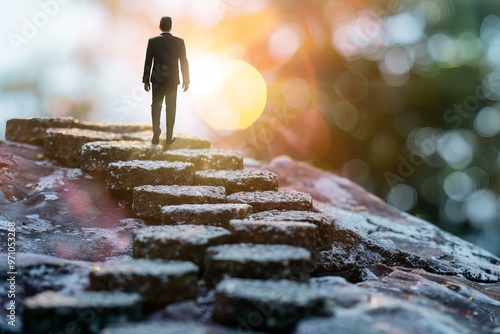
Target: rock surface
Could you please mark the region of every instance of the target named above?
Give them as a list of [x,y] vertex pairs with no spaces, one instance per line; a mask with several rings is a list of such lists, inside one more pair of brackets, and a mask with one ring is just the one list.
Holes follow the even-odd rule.
[[282,244],[305,248],[314,253],[315,247],[317,236],[317,227],[313,224],[305,222],[283,221],[254,221],[232,220],[229,226],[231,232],[235,243],[245,243]]
[[190,163],[180,162],[150,161],[136,160],[131,161],[121,161],[110,163],[107,169],[106,183],[107,189],[114,191],[119,191],[132,192],[135,187],[146,185],[188,185],[192,183],[194,171],[194,165]]
[[171,205],[192,204],[207,204],[226,203],[226,197],[224,187],[204,186],[180,186],[176,185],[170,186],[158,186],[146,185],[134,188],[133,193],[133,207],[134,211],[139,217],[157,220],[161,220],[162,214],[162,207]]
[[286,280],[271,280],[241,279],[229,278],[219,283],[216,288],[216,300],[213,313],[213,318],[223,324],[249,329],[265,330],[282,333],[291,331],[297,322],[303,318],[328,315],[331,310],[327,310],[326,294],[317,286]]
[[252,206],[245,204],[187,204],[166,206],[162,207],[162,225],[179,225],[186,224],[203,225],[229,227],[229,222],[234,219],[243,219],[248,217],[252,211]]
[[56,292],[48,291],[28,298],[24,301],[25,309],[23,316],[24,318],[24,324],[23,331],[26,333],[49,334],[69,331],[87,333],[99,333],[102,328],[106,325],[112,323],[142,320],[144,316],[142,312],[141,297],[137,294],[130,294],[115,292],[84,292],[71,296],[66,295]]
[[272,210],[300,210],[309,211],[313,209],[313,205],[311,196],[305,192],[291,191],[258,191],[256,192],[240,192],[229,195],[227,199],[228,203],[242,203],[251,205],[253,212],[258,212]]
[[277,175],[271,172],[263,170],[253,170],[247,169],[245,170],[217,170],[199,171],[195,173],[194,183],[198,185],[218,186],[222,186],[225,188],[228,195],[238,192],[273,191],[278,191],[278,182]]
[[106,173],[109,164],[113,162],[135,160],[143,160],[153,155],[155,151],[161,151],[161,147],[151,145],[150,143],[137,141],[100,141],[96,142],[91,142],[83,145],[81,151],[81,169],[88,172]]
[[311,252],[303,248],[285,245],[251,244],[228,244],[211,247],[206,250],[204,279],[208,286],[212,287],[226,276],[244,278],[267,279],[289,279],[303,281],[307,280],[311,271]]
[[206,249],[211,246],[223,244],[231,242],[231,236],[228,230],[221,227],[196,225],[176,225],[172,226],[153,226],[139,230],[133,235],[133,258],[142,258],[191,261],[202,267]]
[[[327,314],[320,317],[308,316],[296,324],[292,332],[297,334],[342,332],[369,333],[387,333],[395,330],[401,333],[500,333],[500,260],[482,249],[449,234],[422,220],[397,211],[348,180],[285,157],[279,157],[268,163],[251,162],[252,168],[270,170],[279,176],[280,191],[293,190],[312,195],[314,211],[256,212],[248,219],[302,221],[314,224],[318,230],[318,256],[314,273],[324,277],[311,277],[308,284],[327,294],[325,302]],[[89,273],[95,262],[131,258],[131,236],[146,225],[132,212],[132,203],[112,197],[106,190],[104,180],[98,176],[88,174],[77,168],[67,168],[44,158],[46,152],[40,147],[0,141],[0,230],[0,243],[7,245],[7,230],[15,223],[16,239],[17,326],[13,328],[1,321],[0,331],[21,333],[26,299],[50,290],[68,297],[85,292],[90,286]],[[211,333],[224,333],[256,331],[253,327],[228,328],[215,325],[211,319],[215,303],[214,289],[206,288],[202,279],[196,300],[174,303],[163,310],[146,314],[146,325],[161,321],[179,321],[184,324],[196,322],[201,333],[209,327]],[[5,253],[0,260],[0,291],[9,291],[7,257]],[[9,302],[8,293],[1,293],[0,301],[3,306]],[[0,317],[7,319],[7,309],[1,308]],[[33,128],[33,139],[41,131]],[[285,210],[297,210],[288,206]]]
[[116,291],[138,293],[142,298],[146,302],[157,305],[162,305],[187,299],[196,298],[198,290],[197,284],[198,278],[198,267],[190,262],[172,261],[170,262],[158,260],[133,259],[135,260],[126,260],[110,261],[92,266],[89,277],[90,281],[90,289],[104,291]]
[[236,170],[243,169],[243,157],[241,153],[228,150],[216,149],[180,149],[176,150],[167,150],[164,154],[157,157],[158,160],[177,161],[190,162],[194,164],[197,170],[210,170],[214,169],[227,170]]

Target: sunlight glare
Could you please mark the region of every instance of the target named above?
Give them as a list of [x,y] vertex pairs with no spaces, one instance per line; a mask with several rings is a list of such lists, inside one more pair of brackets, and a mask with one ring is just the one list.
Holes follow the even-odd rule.
[[192,82],[191,86],[195,108],[200,116],[208,125],[217,130],[236,130],[245,129],[252,125],[262,114],[267,98],[267,88],[263,78],[256,68],[244,61],[232,59],[221,59],[209,55],[196,57],[190,62]]

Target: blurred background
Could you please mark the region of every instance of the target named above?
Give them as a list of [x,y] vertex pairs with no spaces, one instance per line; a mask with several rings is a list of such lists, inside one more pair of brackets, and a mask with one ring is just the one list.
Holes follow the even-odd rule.
[[[248,157],[267,160],[283,153],[345,176],[402,210],[421,217],[500,256],[500,136],[500,2],[496,0],[272,0],[151,0],[147,1],[117,0],[40,0],[36,1],[3,2],[0,17],[0,124],[13,117],[72,116],[82,120],[109,122],[149,123],[151,96],[143,91],[141,80],[147,39],[159,33],[158,24],[161,15],[173,16],[173,34],[185,39],[192,75],[192,84],[188,93],[179,93],[176,130],[208,137],[218,146],[240,150]],[[0,137],[4,137],[5,127],[0,126]]]

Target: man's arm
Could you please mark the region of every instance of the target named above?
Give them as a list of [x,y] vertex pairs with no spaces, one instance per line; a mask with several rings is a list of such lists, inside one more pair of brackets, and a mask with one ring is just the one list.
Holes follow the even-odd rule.
[[180,47],[180,65],[182,74],[183,82],[182,87],[184,92],[188,90],[190,82],[189,67],[188,61],[186,55],[186,51],[185,44],[183,40],[181,40]]
[[146,53],[142,82],[145,84],[144,87],[146,90],[150,90],[145,88],[147,83],[149,87],[149,85],[151,72],[153,57],[153,50],[151,44],[151,40],[149,40],[148,43]]

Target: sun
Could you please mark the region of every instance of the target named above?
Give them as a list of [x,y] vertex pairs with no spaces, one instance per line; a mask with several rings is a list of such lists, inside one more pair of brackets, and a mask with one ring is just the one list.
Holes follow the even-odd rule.
[[263,77],[257,69],[245,61],[233,59],[221,59],[210,55],[197,57],[190,61],[191,83],[190,87],[192,91],[195,109],[200,116],[208,125],[217,130],[239,130],[248,128],[259,118],[263,111],[267,100],[267,88]]

